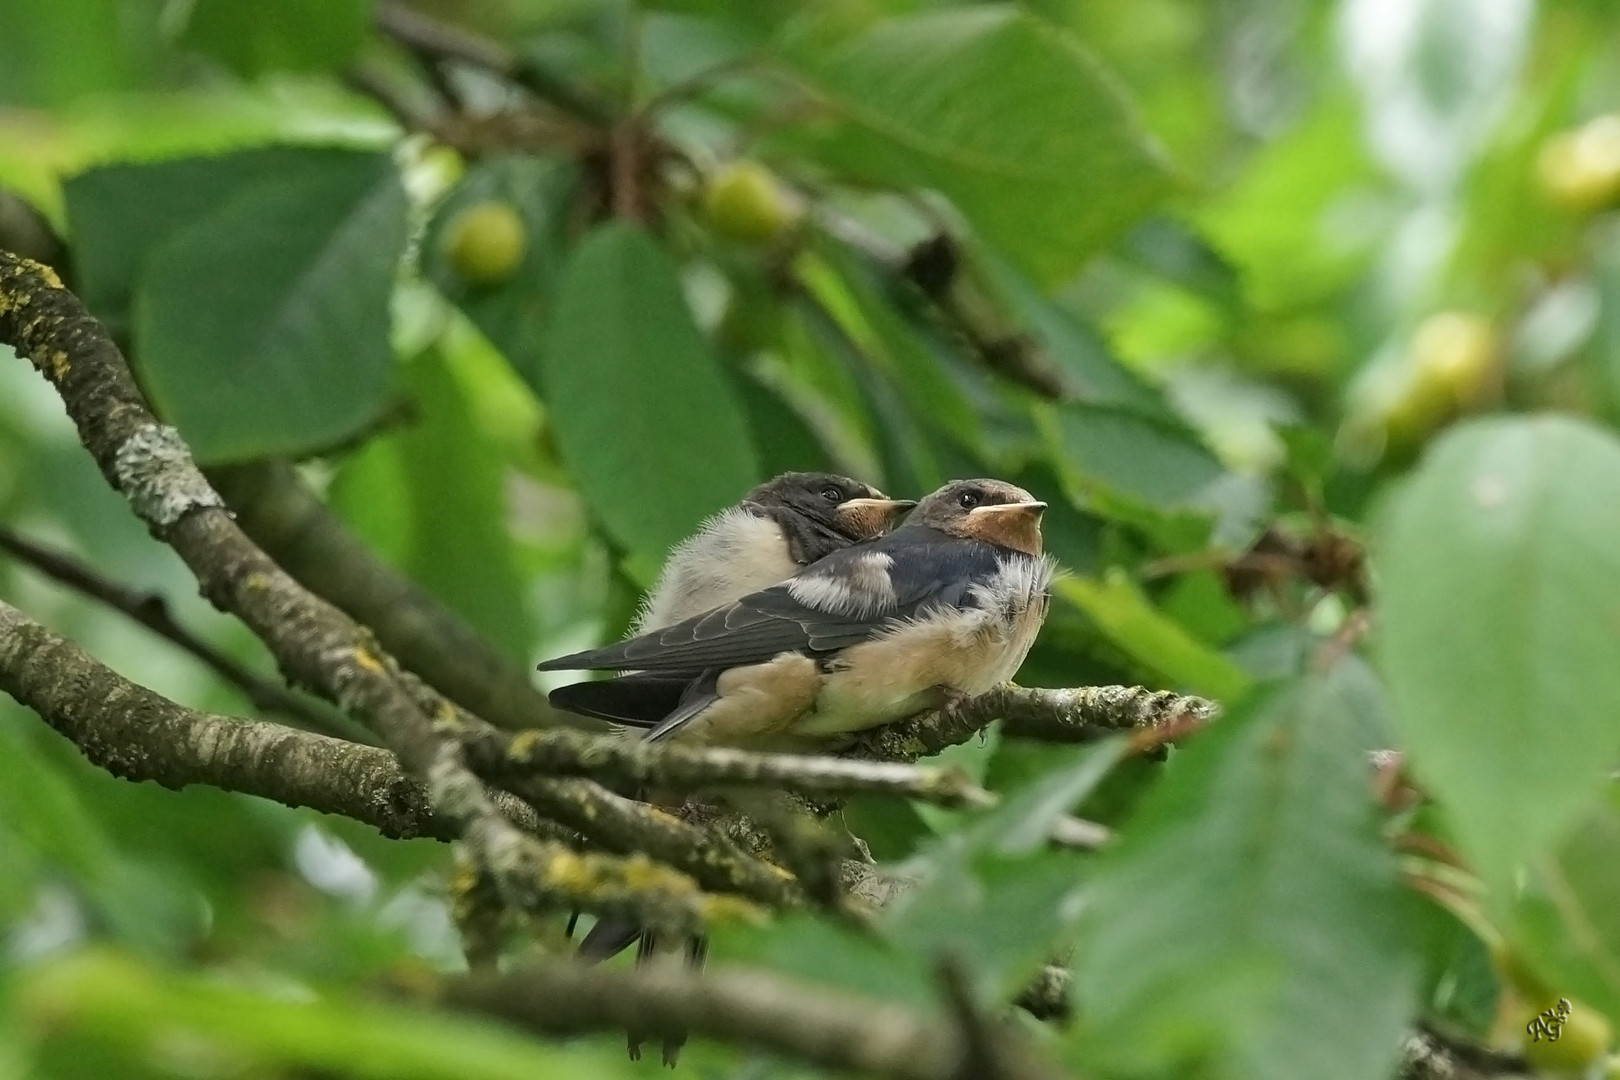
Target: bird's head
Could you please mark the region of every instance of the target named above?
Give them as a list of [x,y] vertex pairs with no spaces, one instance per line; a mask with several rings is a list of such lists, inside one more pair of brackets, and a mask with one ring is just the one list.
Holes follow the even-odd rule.
[[783,474],[751,490],[744,501],[769,509],[784,508],[825,526],[854,543],[873,539],[892,529],[904,513],[918,504],[912,500],[892,500],[871,486],[851,478],[829,473],[792,472]]
[[1039,555],[1042,550],[1041,518],[1048,505],[1020,487],[995,479],[954,480],[924,498],[908,520],[908,524],[928,526],[951,535],[982,541],[1030,555]]

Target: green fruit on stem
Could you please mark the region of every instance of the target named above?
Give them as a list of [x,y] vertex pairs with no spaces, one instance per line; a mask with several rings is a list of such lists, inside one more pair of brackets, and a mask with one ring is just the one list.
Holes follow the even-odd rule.
[[704,192],[704,207],[710,225],[720,234],[743,243],[762,245],[773,243],[798,221],[799,211],[770,170],[757,162],[741,160],[723,167],[709,179]]
[[464,280],[479,285],[496,285],[509,281],[523,261],[527,248],[527,232],[520,214],[510,203],[499,200],[488,200],[467,207],[456,213],[445,229],[443,247],[452,269]]

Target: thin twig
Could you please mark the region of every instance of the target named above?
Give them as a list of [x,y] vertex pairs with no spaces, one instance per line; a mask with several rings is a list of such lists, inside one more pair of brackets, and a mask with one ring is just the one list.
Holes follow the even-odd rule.
[[406,132],[420,131],[445,141],[445,135],[433,110],[426,108],[395,78],[375,64],[362,62],[344,71],[342,79],[350,88],[380,104]]
[[0,526],[0,550],[56,581],[115,610],[186,651],[227,682],[238,688],[255,708],[263,712],[284,716],[306,729],[346,739],[374,743],[374,738],[360,725],[261,676],[175,622],[162,596],[137,590],[106,577],[80,561],[23,536],[5,526]]
[[455,60],[480,69],[516,84],[568,114],[592,126],[600,127],[612,122],[612,112],[608,107],[526,57],[521,56],[500,43],[459,27],[444,23],[391,0],[385,0],[377,6],[377,25],[382,32],[420,57]]
[[477,715],[506,729],[558,724],[585,727],[589,722],[553,708],[533,685],[530,673],[497,651],[462,618],[396,570],[386,564],[299,480],[294,470],[284,463],[263,463],[210,471],[209,477],[234,510],[242,530],[306,588],[333,603],[374,631],[380,642],[439,691]]
[[470,734],[467,745],[470,765],[481,774],[503,784],[534,775],[577,776],[685,791],[721,786],[759,786],[825,796],[878,793],[922,800],[949,807],[990,806],[995,800],[959,768],[854,760],[818,756],[752,752],[720,747],[685,747],[672,743],[649,743],[639,740],[596,737],[555,729],[507,736],[494,731]]

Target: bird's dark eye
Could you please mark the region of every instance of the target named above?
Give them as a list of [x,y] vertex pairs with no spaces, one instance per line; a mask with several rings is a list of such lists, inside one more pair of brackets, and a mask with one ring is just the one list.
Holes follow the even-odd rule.
[[822,489],[821,496],[830,502],[837,503],[843,501],[843,492],[837,487],[833,486],[829,486]]
[[974,492],[970,491],[964,493],[959,496],[958,501],[959,506],[965,510],[971,510],[980,505],[981,499],[980,495]]

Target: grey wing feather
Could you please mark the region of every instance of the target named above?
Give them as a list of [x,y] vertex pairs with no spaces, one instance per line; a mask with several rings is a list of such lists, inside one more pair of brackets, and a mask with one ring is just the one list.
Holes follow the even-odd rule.
[[[677,674],[763,662],[787,651],[830,652],[864,641],[896,621],[932,607],[970,604],[972,584],[994,573],[1000,558],[989,545],[946,537],[930,529],[906,527],[874,543],[859,545],[831,554],[791,581],[750,595],[734,603],[613,645],[558,658],[539,665],[542,670],[614,669]],[[860,562],[874,553],[889,556],[887,601],[853,613],[846,605],[830,604],[833,610],[801,601],[793,592],[793,581],[816,575],[829,579],[871,573],[871,565]]]

